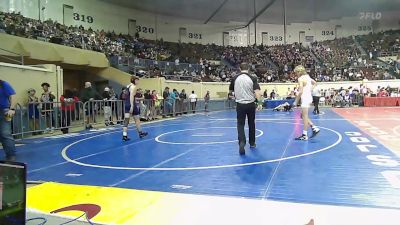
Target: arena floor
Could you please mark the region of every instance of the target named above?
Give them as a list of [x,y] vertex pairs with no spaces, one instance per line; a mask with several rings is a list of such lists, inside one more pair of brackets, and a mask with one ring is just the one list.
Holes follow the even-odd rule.
[[100,224],[279,224],[353,225],[358,224],[398,224],[400,217],[400,108],[353,108],[348,109],[324,109],[322,115],[311,115],[312,120],[321,128],[321,133],[309,142],[294,141],[294,137],[301,134],[302,125],[297,108],[294,112],[274,112],[267,110],[257,113],[257,148],[251,151],[247,145],[245,157],[238,154],[235,111],[228,111],[179,117],[173,120],[161,121],[144,125],[144,129],[150,133],[145,139],[139,139],[133,129],[130,130],[132,141],[121,142],[121,128],[100,129],[60,136],[26,140],[24,145],[19,147],[18,159],[28,164],[28,180],[46,182],[28,189],[28,209],[47,213],[69,206],[60,215],[73,217],[80,215],[79,210],[101,208],[91,214],[91,221]]

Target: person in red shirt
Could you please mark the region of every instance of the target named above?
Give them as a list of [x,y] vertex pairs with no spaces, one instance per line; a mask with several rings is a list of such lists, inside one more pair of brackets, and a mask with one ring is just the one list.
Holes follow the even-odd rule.
[[75,103],[79,101],[79,97],[74,96],[72,91],[68,89],[64,91],[64,96],[63,94],[60,98],[61,106],[61,113],[62,111],[61,118],[61,131],[65,134],[69,132],[69,127],[71,123],[71,119],[75,116],[75,109],[76,105]]
[[381,89],[379,93],[378,92],[378,97],[388,97],[388,93],[385,89]]

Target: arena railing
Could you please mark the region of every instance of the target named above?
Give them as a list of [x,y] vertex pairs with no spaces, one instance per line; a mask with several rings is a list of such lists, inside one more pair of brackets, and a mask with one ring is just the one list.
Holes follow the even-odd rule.
[[199,64],[182,63],[178,63],[166,61],[153,60],[137,58],[130,57],[124,56],[112,56],[114,57],[110,57],[110,61],[114,66],[131,68],[135,67],[140,68],[149,69],[152,67],[157,67],[161,70],[166,71],[181,71],[186,70],[189,72],[196,71],[200,71],[204,69],[204,66]]
[[[96,100],[84,102],[69,100],[70,101],[43,103],[30,103],[25,105],[17,104],[16,109],[16,114],[13,118],[12,125],[13,134],[17,139],[21,139],[35,135],[48,134],[52,134],[56,131],[60,131],[65,134],[71,132],[80,131],[86,129],[91,129],[95,124],[95,127],[111,126],[121,124],[124,119],[125,111],[123,100]],[[188,99],[172,99],[158,100],[145,99],[138,102],[138,106],[140,109],[140,119],[147,121],[158,119],[161,117],[174,116],[204,112],[220,111],[229,109],[233,109],[235,105],[234,101],[225,99],[214,99],[209,101],[199,100],[192,102]]]
[[209,101],[201,100],[197,100],[193,102],[189,99],[167,99],[161,101],[161,112],[163,117],[180,115],[185,114],[192,114],[202,112],[209,112],[226,110],[235,108],[236,103],[232,100],[222,99],[214,99]]
[[16,114],[13,119],[12,126],[13,133],[16,137],[23,138],[27,136],[48,133],[52,133],[56,130],[60,130],[67,134],[69,128],[80,127],[84,125],[82,112],[83,106],[82,102],[71,101],[69,102],[29,103],[25,105],[17,104],[16,109]]
[[122,122],[124,118],[124,100],[91,100],[83,103],[83,107],[84,115],[83,113],[85,129],[89,129],[92,128],[92,125],[100,124],[104,124],[105,126],[114,125]]

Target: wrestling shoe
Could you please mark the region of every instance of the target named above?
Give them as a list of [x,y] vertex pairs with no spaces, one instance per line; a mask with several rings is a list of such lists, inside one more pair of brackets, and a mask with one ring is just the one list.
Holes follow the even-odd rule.
[[125,141],[129,141],[131,139],[127,136],[123,136],[122,140]]
[[302,134],[302,135],[294,139],[296,140],[300,140],[307,141],[308,139],[308,137],[306,135]]
[[310,138],[312,138],[316,136],[320,131],[320,129],[319,128],[315,128],[313,129],[312,130],[312,134]]
[[139,137],[142,138],[143,138],[148,135],[148,132],[139,132]]

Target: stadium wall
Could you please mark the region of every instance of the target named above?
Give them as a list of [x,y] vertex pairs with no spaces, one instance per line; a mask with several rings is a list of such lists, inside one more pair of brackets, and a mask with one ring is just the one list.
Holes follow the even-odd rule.
[[12,85],[16,92],[16,102],[24,106],[27,102],[28,98],[28,89],[33,88],[36,90],[36,96],[40,98],[40,95],[43,91],[40,85],[44,82],[50,83],[50,89],[55,95],[58,100],[61,94],[62,96],[63,86],[63,71],[58,67],[54,65],[41,65],[40,67],[24,66],[0,62],[0,79],[8,82]]
[[[283,26],[274,24],[257,24],[257,35],[254,34],[254,23],[249,28],[241,29],[238,28],[244,24],[236,22],[203,24],[204,21],[198,21],[158,15],[134,9],[119,6],[105,2],[96,0],[53,0],[49,1],[25,0],[5,0],[0,2],[0,10],[5,11],[15,11],[20,12],[25,16],[38,19],[40,13],[41,19],[51,19],[63,23],[63,5],[69,5],[73,7],[74,18],[67,18],[67,20],[72,21],[70,25],[81,25],[86,28],[101,29],[112,31],[113,30],[118,33],[128,33],[128,19],[136,20],[137,30],[140,25],[140,36],[144,38],[153,40],[160,39],[173,42],[187,42],[207,44],[213,43],[219,45],[223,45],[223,32],[229,32],[229,45],[236,46],[244,46],[254,43],[254,36],[257,40],[257,45],[263,42],[263,33],[268,32],[267,42],[264,35],[264,44],[271,45],[283,44]],[[310,23],[292,23],[287,26],[287,43],[299,42],[299,32],[304,31],[308,41],[318,41],[334,39],[335,36],[342,37],[353,35],[366,34],[373,30],[378,31],[392,29],[399,29],[398,12],[385,12],[379,21],[373,23],[371,18],[363,19],[359,15],[352,17],[345,17],[340,19],[327,21],[317,21]],[[39,10],[38,2],[40,1],[45,10]],[[186,28],[186,32],[179,34],[179,28]]]

